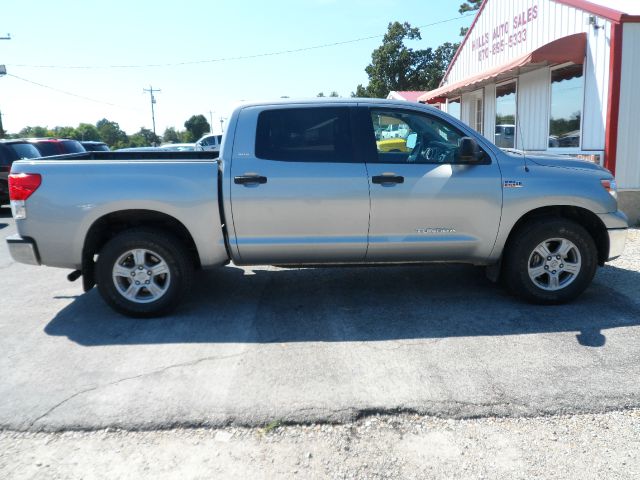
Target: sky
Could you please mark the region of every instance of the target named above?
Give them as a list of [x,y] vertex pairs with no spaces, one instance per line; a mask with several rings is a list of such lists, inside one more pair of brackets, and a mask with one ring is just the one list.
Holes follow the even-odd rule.
[[[417,0],[224,0],[165,2],[115,0],[98,2],[71,0],[45,1],[3,0],[0,21],[0,37],[11,36],[11,40],[0,40],[0,64],[6,65],[7,75],[0,77],[0,110],[5,130],[14,134],[26,126],[76,126],[80,123],[94,124],[103,117],[116,122],[130,135],[142,128],[152,128],[150,97],[143,89],[155,88],[156,132],[161,135],[168,126],[183,130],[185,121],[194,114],[201,114],[213,122],[213,133],[221,132],[220,118],[227,119],[237,102],[278,98],[282,96],[305,98],[335,91],[347,98],[358,84],[366,85],[368,81],[364,68],[370,63],[372,51],[380,45],[389,21],[408,21],[414,27],[454,19],[447,22],[421,28],[422,40],[409,43],[412,48],[436,47],[447,41],[460,41],[459,29],[471,25],[472,16],[462,17],[458,12],[460,0],[423,1]],[[263,55],[298,49],[307,50],[273,55]],[[305,48],[347,42],[320,48]]]

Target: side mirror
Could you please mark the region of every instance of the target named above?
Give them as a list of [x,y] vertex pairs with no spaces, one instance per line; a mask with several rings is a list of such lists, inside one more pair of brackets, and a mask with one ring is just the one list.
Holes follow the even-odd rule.
[[411,150],[415,148],[417,141],[417,133],[412,133],[407,137],[406,142],[406,147]]
[[460,162],[465,163],[477,163],[481,158],[481,151],[475,139],[468,137],[462,137],[459,142],[459,158]]

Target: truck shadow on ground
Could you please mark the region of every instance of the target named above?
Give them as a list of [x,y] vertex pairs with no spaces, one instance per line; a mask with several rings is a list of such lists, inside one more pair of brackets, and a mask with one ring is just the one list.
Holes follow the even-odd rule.
[[104,304],[95,289],[77,298],[55,316],[45,328],[46,334],[65,337],[84,346],[177,343],[253,343],[374,341],[473,336],[495,336],[576,331],[576,339],[582,346],[599,347],[607,342],[602,330],[640,325],[640,306],[610,285],[640,285],[640,273],[609,266],[601,270],[592,286],[575,303],[558,306],[535,306],[521,302],[486,280],[481,269],[462,265],[413,266],[349,268],[323,268],[284,270],[244,269],[232,266],[198,274],[192,294],[174,315],[152,320],[131,319],[115,313]]

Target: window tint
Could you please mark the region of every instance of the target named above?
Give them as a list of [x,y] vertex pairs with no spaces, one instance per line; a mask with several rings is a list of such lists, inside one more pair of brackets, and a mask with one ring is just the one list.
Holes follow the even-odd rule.
[[282,109],[263,111],[258,118],[256,145],[256,156],[263,159],[291,161],[346,162],[352,161],[350,128],[349,123],[349,110],[345,108],[316,108]]
[[580,137],[581,113],[584,96],[583,92],[584,82],[582,73],[583,65],[572,65],[551,71],[551,107],[549,137],[549,147],[562,148],[571,147],[575,148],[580,146]]
[[58,149],[57,145],[53,142],[46,141],[44,142],[39,142],[35,145],[40,152],[42,156],[48,156],[57,155],[61,153]]
[[80,142],[72,140],[66,140],[59,142],[61,143],[63,148],[66,153],[81,153],[86,151],[84,147],[80,144]]
[[371,117],[374,131],[389,132],[398,132],[393,136],[387,136],[381,135],[376,141],[379,162],[384,163],[461,163],[459,156],[459,140],[465,136],[462,132],[445,121],[432,116],[415,112],[371,109]]
[[219,136],[216,136],[218,143],[219,144],[221,144],[222,140],[222,135],[217,135]]
[[16,159],[28,159],[40,157],[40,153],[33,145],[25,143],[26,144],[10,144],[9,146],[15,154]]

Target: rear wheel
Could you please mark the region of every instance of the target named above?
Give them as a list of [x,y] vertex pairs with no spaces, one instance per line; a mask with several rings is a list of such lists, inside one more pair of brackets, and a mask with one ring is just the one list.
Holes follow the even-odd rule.
[[534,222],[522,228],[510,242],[505,258],[505,278],[508,289],[513,293],[533,303],[548,304],[559,304],[573,300],[585,290],[593,279],[597,266],[597,249],[593,239],[583,227],[573,221],[562,219],[546,219]]
[[143,229],[132,229],[124,232],[111,239],[100,252],[96,268],[96,278],[101,296],[115,310],[128,316],[143,318],[162,315],[174,309],[188,291],[193,275],[193,268],[184,245],[175,237],[162,231]]

